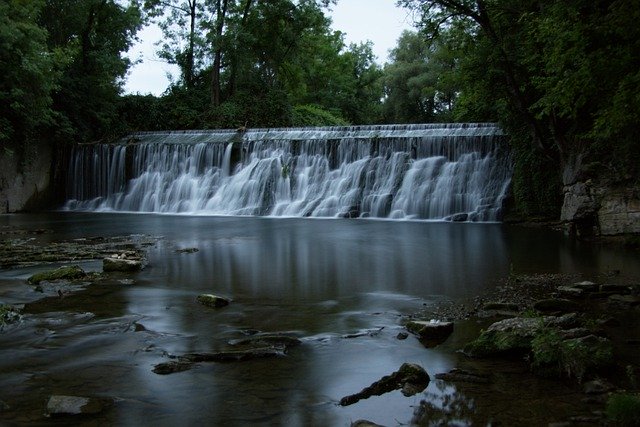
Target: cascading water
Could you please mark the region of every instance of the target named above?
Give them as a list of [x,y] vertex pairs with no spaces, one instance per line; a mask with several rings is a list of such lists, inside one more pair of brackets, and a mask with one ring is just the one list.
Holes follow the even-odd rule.
[[503,201],[507,194],[512,170],[505,139],[499,128],[492,124],[430,124],[278,129],[256,129],[240,132],[230,130],[220,131],[158,132],[135,134],[117,144],[78,145],[72,150],[68,179],[68,199],[64,210],[156,212],[219,215],[256,215],[334,217],[372,217],[402,219],[451,219],[459,221],[499,221]]

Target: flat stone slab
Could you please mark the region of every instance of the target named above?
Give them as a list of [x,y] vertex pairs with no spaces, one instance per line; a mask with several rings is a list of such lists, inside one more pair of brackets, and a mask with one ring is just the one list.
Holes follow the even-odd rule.
[[61,415],[71,415],[94,414],[102,412],[105,408],[113,403],[113,400],[102,398],[95,398],[61,395],[52,395],[48,401],[46,410],[48,415],[52,416]]

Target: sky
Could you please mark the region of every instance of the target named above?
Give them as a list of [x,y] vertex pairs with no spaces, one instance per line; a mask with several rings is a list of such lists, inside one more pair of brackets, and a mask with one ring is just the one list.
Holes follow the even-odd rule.
[[[333,21],[332,29],[344,32],[346,44],[365,42],[369,40],[373,42],[373,51],[377,58],[377,62],[381,64],[387,62],[389,50],[394,47],[402,31],[412,29],[412,17],[409,11],[395,6],[395,0],[338,0],[337,5],[332,5],[330,15]],[[141,62],[133,66],[130,71],[125,84],[125,93],[134,93],[159,95],[164,92],[170,82],[167,74],[172,74],[175,78],[178,74],[177,67],[160,60],[154,52],[158,49],[153,45],[163,37],[160,30],[157,26],[150,26],[145,28],[139,33],[140,41],[129,52],[129,57],[134,60],[139,59]]]

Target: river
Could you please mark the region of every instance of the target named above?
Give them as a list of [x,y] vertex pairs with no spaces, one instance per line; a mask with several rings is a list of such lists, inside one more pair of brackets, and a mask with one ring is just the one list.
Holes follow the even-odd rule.
[[[462,301],[487,291],[512,274],[537,272],[580,273],[586,278],[613,269],[640,276],[637,259],[620,249],[573,242],[557,231],[494,224],[411,221],[194,216],[135,214],[53,212],[29,215],[0,215],[0,226],[50,230],[36,238],[50,241],[141,234],[159,238],[148,252],[148,266],[132,276],[134,284],[113,283],[90,287],[66,298],[26,305],[23,321],[0,332],[0,422],[21,425],[63,425],[70,420],[43,417],[50,394],[116,398],[116,404],[100,414],[80,419],[87,425],[219,425],[346,426],[359,418],[390,426],[412,424],[422,400],[442,408],[452,396],[472,413],[482,413],[483,400],[468,398],[432,376],[458,366],[462,356],[455,352],[480,326],[462,321],[445,344],[428,350],[413,337],[398,339],[406,317],[446,301]],[[154,365],[168,361],[168,355],[215,351],[253,331],[294,334],[303,341],[283,357],[234,363],[201,363],[186,371],[163,376],[152,372]],[[433,378],[426,391],[407,398],[397,391],[344,407],[337,405],[340,398],[358,391],[394,371],[404,362],[420,364]],[[533,381],[511,404],[490,401],[489,409],[509,417],[540,404],[540,416],[563,416],[569,410],[562,405],[546,410],[548,396],[568,394],[565,389],[540,390],[542,380]],[[14,304],[33,301],[35,293],[24,279],[42,267],[0,270],[0,302]],[[220,309],[205,308],[195,300],[200,293],[215,293],[232,299],[231,305]],[[79,263],[87,270],[101,270],[99,261]],[[462,425],[475,422],[472,414],[457,420]],[[177,249],[198,248],[194,253],[177,253]]]

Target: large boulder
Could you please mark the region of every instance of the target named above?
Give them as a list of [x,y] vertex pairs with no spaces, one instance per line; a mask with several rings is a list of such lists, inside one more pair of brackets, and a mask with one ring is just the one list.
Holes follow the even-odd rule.
[[485,357],[498,354],[520,354],[525,353],[531,350],[533,340],[541,330],[551,328],[563,330],[574,328],[580,324],[575,313],[571,313],[561,316],[546,316],[537,318],[521,317],[512,318],[493,323],[487,330],[483,331],[477,339],[469,343],[464,347],[463,352],[468,355],[474,357]]

